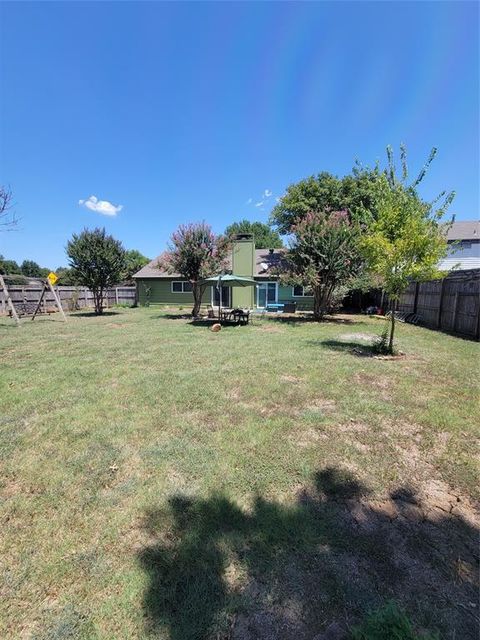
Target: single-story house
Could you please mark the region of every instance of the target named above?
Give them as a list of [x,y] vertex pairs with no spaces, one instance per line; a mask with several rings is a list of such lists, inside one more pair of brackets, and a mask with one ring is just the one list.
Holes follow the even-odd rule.
[[[269,305],[282,304],[295,302],[298,310],[309,310],[313,308],[313,297],[303,286],[291,286],[280,283],[278,276],[274,273],[284,255],[285,249],[256,249],[253,236],[249,234],[238,234],[233,241],[228,271],[235,275],[252,278],[257,282],[257,286],[237,287],[222,287],[222,306],[265,309]],[[169,274],[157,267],[160,256],[153,260],[134,275],[137,288],[138,301],[140,305],[152,305],[187,306],[193,305],[193,299],[191,283],[182,278],[179,274]],[[219,306],[219,290],[213,285],[204,292],[203,305]]]
[[459,221],[452,224],[447,233],[447,241],[450,247],[448,256],[440,262],[439,268],[443,270],[450,270],[454,268],[457,270],[468,270],[480,268],[480,221]]

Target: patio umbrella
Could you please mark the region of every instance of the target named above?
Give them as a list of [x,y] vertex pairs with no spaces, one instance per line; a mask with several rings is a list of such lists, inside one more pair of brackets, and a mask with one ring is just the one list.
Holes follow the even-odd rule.
[[257,286],[257,282],[251,278],[230,274],[220,274],[216,276],[212,276],[202,281],[202,284],[209,285],[215,285],[219,291],[219,321],[221,316],[222,296],[222,287],[225,286],[233,287],[240,286],[244,287],[249,286]]

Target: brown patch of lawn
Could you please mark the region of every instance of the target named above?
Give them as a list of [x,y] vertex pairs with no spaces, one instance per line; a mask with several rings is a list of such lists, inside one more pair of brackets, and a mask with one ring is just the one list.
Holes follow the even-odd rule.
[[3,403],[0,424],[2,586],[0,604],[0,637],[103,639],[156,637],[168,640],[274,638],[311,640],[334,622],[348,627],[391,598],[402,606],[416,627],[440,632],[445,639],[472,638],[479,610],[473,607],[477,536],[479,384],[475,375],[480,345],[404,324],[398,327],[399,348],[407,354],[404,360],[380,360],[355,354],[366,346],[357,336],[382,332],[380,320],[346,315],[321,324],[297,316],[256,318],[254,326],[226,327],[216,335],[177,312],[152,309],[119,310],[112,330],[112,319],[72,313],[67,324],[45,320],[23,324],[20,331],[3,319],[0,382]]

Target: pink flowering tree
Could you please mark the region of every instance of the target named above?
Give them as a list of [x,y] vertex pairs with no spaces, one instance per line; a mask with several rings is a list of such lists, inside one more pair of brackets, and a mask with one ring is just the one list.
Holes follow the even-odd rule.
[[229,247],[228,243],[224,237],[215,235],[208,224],[203,222],[180,225],[172,235],[168,249],[162,256],[158,264],[160,268],[171,274],[179,274],[191,283],[194,302],[192,316],[198,316],[204,292],[206,287],[201,284],[204,279],[217,274],[227,267],[227,256]]
[[353,224],[349,212],[345,211],[312,211],[296,221],[291,228],[292,237],[283,272],[283,280],[292,284],[302,285],[312,291],[314,298],[314,315],[316,319],[322,319],[329,309],[334,290],[345,285],[359,273],[362,263],[359,253],[359,227]]

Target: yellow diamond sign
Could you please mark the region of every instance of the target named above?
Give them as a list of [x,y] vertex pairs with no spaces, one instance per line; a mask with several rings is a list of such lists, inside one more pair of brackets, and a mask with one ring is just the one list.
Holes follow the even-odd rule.
[[52,286],[57,282],[58,278],[58,277],[54,272],[50,272],[47,277],[49,281]]

